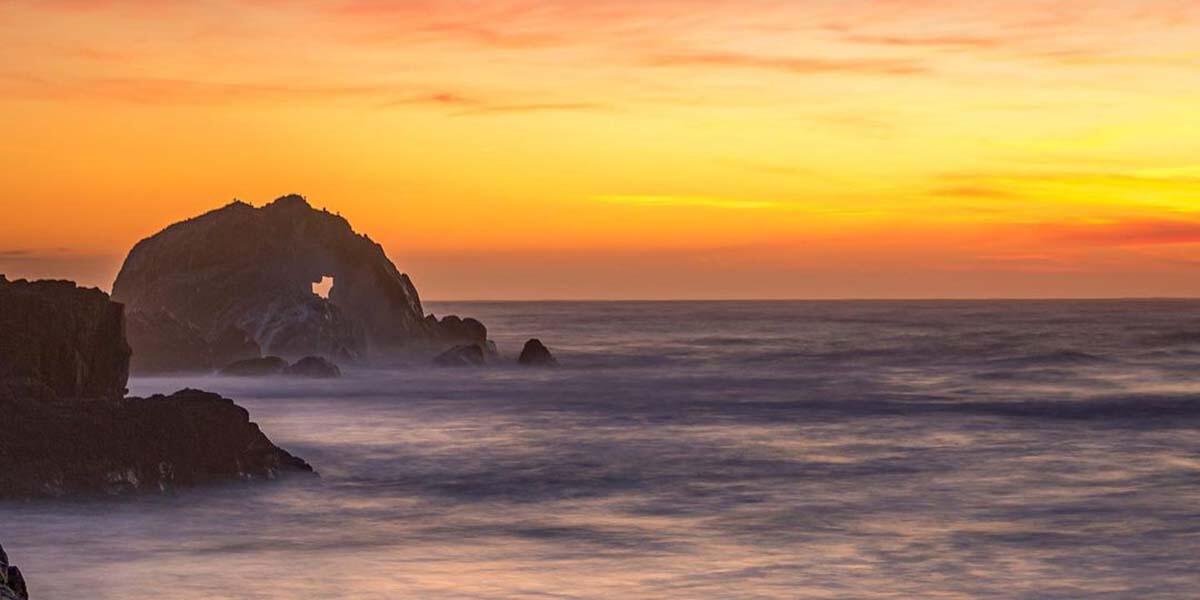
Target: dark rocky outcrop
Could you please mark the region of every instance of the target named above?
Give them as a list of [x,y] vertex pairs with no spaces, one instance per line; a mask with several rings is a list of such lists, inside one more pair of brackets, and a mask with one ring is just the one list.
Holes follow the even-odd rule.
[[488,330],[480,321],[473,318],[461,318],[456,315],[449,315],[439,320],[431,314],[426,317],[426,322],[430,329],[436,331],[440,340],[446,343],[457,345],[478,344],[482,346],[486,346]]
[[271,443],[243,408],[218,395],[197,390],[184,390],[171,395],[113,400],[62,400],[51,402],[2,401],[3,414],[21,427],[7,428],[0,442],[0,463],[7,465],[0,472],[0,497],[29,497],[86,494],[117,494],[139,491],[157,491],[225,480],[272,479],[287,471],[312,472],[307,464]]
[[30,396],[99,397],[124,395],[127,378],[130,349],[124,334],[124,322],[121,307],[109,301],[108,296],[101,290],[80,288],[70,281],[9,281],[0,274],[0,387],[9,388],[9,393],[23,393]]
[[266,357],[246,359],[231,363],[220,370],[220,374],[229,376],[246,377],[257,377],[281,374],[288,366],[287,360],[276,356],[266,356]]
[[246,410],[215,394],[192,390],[148,398],[123,398],[129,365],[129,350],[123,334],[121,307],[98,290],[79,288],[68,282],[9,282],[0,276],[0,362],[5,382],[0,391],[0,499],[145,490],[161,491],[175,487],[229,479],[269,479],[285,472],[312,472],[308,465],[272,444],[250,419]]
[[322,357],[309,356],[303,358],[283,370],[284,375],[317,378],[337,378],[341,376],[341,370],[336,364]]
[[518,364],[526,366],[557,366],[557,361],[546,346],[538,339],[534,338],[527,341],[522,350],[518,358]]
[[14,565],[10,565],[6,554],[2,546],[0,546],[0,600],[29,600],[29,595],[26,583],[20,569]]
[[454,347],[440,354],[434,358],[434,362],[437,366],[450,367],[479,366],[485,364],[486,360],[484,348],[477,344],[468,344]]
[[[319,355],[353,362],[391,351],[437,351],[457,344],[486,342],[486,328],[473,319],[425,317],[418,294],[408,277],[395,267],[379,244],[355,232],[343,217],[312,208],[303,197],[291,194],[258,209],[241,201],[171,226],[137,244],[129,254],[113,286],[113,299],[126,304],[130,315],[170,313],[172,319],[197,329],[210,359],[204,362],[190,349],[170,358],[134,359],[139,370],[192,362],[200,370],[238,360],[220,340],[245,335],[264,353],[288,357]],[[166,324],[158,341],[149,328],[132,340],[134,355],[169,352],[177,327]],[[333,284],[326,299],[312,293],[312,284],[332,276]]]

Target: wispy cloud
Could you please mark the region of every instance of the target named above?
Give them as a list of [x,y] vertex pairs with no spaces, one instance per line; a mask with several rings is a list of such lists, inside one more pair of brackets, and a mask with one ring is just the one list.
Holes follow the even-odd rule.
[[209,104],[254,101],[302,100],[377,97],[402,92],[397,87],[374,83],[285,83],[197,80],[164,78],[120,77],[63,79],[51,79],[11,73],[0,73],[0,90],[13,96],[69,100],[82,98],[112,100],[150,104]]
[[661,207],[707,207],[729,209],[759,209],[783,206],[783,203],[775,201],[697,196],[665,195],[603,195],[593,198],[599,201],[610,203],[633,205]]
[[532,102],[504,101],[462,94],[454,92],[438,92],[434,93],[414,95],[388,101],[382,104],[381,108],[416,105],[426,105],[456,109],[450,116],[474,116],[548,112],[595,111],[613,110],[614,106],[596,102]]
[[852,34],[842,37],[844,41],[861,44],[900,47],[933,47],[956,48],[990,48],[1004,45],[1006,41],[999,38],[967,35],[945,35],[925,36],[903,35],[878,35]]
[[917,61],[906,59],[875,59],[869,58],[847,59],[834,59],[810,57],[790,57],[730,52],[680,52],[650,55],[647,59],[647,63],[654,66],[675,67],[703,67],[744,68],[776,71],[799,75],[846,73],[885,75],[911,75],[927,72],[929,68]]
[[1053,236],[1064,240],[1091,244],[1121,246],[1188,245],[1200,244],[1200,221],[1170,220],[1136,220],[1123,222],[1065,225],[1057,227]]
[[561,103],[498,104],[486,104],[454,113],[454,116],[466,116],[546,112],[601,111],[613,110],[612,106],[607,104],[586,102],[565,102]]
[[496,49],[527,49],[552,47],[564,44],[568,40],[564,36],[542,31],[506,31],[469,23],[436,23],[418,29],[417,33],[456,38]]
[[932,195],[936,196],[958,198],[987,199],[1007,199],[1020,197],[1019,195],[1007,190],[991,187],[968,185],[943,187],[932,190]]

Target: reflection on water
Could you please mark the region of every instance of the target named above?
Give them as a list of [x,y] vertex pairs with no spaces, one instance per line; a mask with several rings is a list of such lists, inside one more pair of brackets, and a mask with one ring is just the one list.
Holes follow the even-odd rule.
[[223,392],[245,405],[274,440],[313,463],[323,478],[221,488],[133,500],[0,505],[4,542],[39,599],[207,598],[493,598],[971,598],[1188,598],[1200,587],[1200,407],[1196,369],[1200,356],[1200,304],[1179,302],[877,303],[517,303],[434,308],[480,315],[510,353],[533,334],[547,341],[567,367],[556,370],[440,370],[412,367],[352,371],[341,382],[136,379],[130,386],[140,395],[188,385]]

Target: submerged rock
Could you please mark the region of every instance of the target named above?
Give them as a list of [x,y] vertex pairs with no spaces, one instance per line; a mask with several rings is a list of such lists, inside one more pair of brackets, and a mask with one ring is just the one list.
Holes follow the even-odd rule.
[[518,364],[526,366],[557,366],[557,361],[550,352],[548,348],[538,339],[534,338],[527,341],[520,354],[518,360]]
[[341,376],[341,370],[337,365],[323,357],[309,356],[301,359],[282,371],[285,375],[318,378],[337,378]]
[[[319,355],[348,361],[364,360],[374,353],[402,350],[434,351],[456,344],[485,342],[486,328],[473,319],[425,318],[418,293],[408,277],[396,268],[379,244],[355,232],[343,217],[312,208],[302,196],[288,195],[258,209],[241,201],[176,224],[138,243],[128,255],[113,285],[113,299],[126,304],[129,315],[169,313],[173,318],[197,330],[208,351],[211,365],[228,364],[243,357],[222,342],[227,336],[245,335],[263,353],[291,356]],[[160,339],[154,339],[150,328],[133,340],[133,354],[170,353],[174,327],[166,327]],[[193,362],[197,371],[208,368],[190,347],[181,347],[178,355],[167,358],[135,359],[135,365],[149,369]],[[313,293],[312,285],[326,277],[334,279],[326,299]]]
[[249,377],[256,377],[280,374],[288,367],[287,361],[277,356],[266,356],[266,357],[246,359],[231,363],[220,370],[220,374],[228,376]]
[[43,397],[49,395],[66,397],[89,396],[123,396],[128,375],[130,352],[124,333],[124,319],[120,305],[112,303],[104,292],[94,288],[79,288],[71,281],[9,281],[0,275],[0,387],[14,388],[8,392]]
[[149,490],[158,491],[213,481],[236,479],[269,479],[286,472],[313,472],[310,466],[271,443],[250,419],[247,410],[220,396],[196,390],[148,398],[124,398],[130,357],[122,329],[122,308],[98,290],[79,288],[68,282],[10,282],[0,277],[0,414],[0,499]]
[[477,344],[470,344],[457,346],[446,351],[440,354],[434,358],[434,363],[439,366],[449,367],[480,366],[486,363],[484,348]]

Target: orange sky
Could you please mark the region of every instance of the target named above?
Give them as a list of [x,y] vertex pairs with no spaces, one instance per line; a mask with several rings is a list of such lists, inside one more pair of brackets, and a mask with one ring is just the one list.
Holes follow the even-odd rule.
[[0,165],[0,271],[15,276],[63,276],[108,289],[127,248],[166,225],[240,198],[258,205],[291,191],[342,214],[383,245],[428,298],[750,298],[1200,295],[1200,2],[867,0],[341,1],[233,0],[179,3],[125,0],[44,0],[0,2]]

